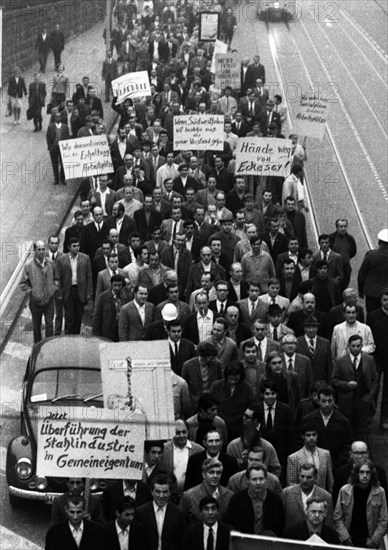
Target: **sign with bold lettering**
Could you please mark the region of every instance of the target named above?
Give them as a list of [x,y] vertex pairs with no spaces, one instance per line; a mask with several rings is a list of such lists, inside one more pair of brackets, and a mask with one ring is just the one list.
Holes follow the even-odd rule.
[[125,423],[115,419],[115,412],[99,408],[83,407],[62,407],[52,406],[48,407],[40,406],[39,411],[37,446],[37,475],[42,476],[65,477],[92,477],[112,479],[121,479],[126,478],[141,479],[142,475],[145,433],[145,416],[136,412],[129,417]]
[[174,124],[174,142],[173,146],[174,150],[207,150],[222,151],[224,146],[224,116],[207,114],[205,115],[199,114],[197,115],[176,115],[173,120]]
[[95,175],[107,174],[113,172],[113,166],[109,147],[106,135],[94,135],[86,137],[59,141],[59,145],[65,176],[66,180],[77,178],[83,178]]
[[238,54],[234,53],[227,53],[225,54],[216,54],[215,59],[215,87],[220,90],[224,89],[227,84],[234,89],[239,89],[241,84],[240,77],[240,58]]
[[292,141],[287,139],[259,137],[246,137],[237,139],[236,154],[236,166],[235,175],[246,175],[277,176],[286,177],[290,174],[292,151]]
[[212,61],[211,65],[211,69],[210,69],[212,73],[215,73],[216,69],[216,55],[219,54],[226,54],[228,50],[228,45],[220,40],[216,40],[214,46]]
[[330,97],[310,95],[306,94],[301,95],[299,102],[296,108],[296,114],[294,117],[294,121],[292,131],[294,133],[315,138],[321,141],[324,135],[328,114],[329,104],[333,101]]
[[117,99],[115,104],[120,104],[127,98],[145,97],[151,95],[149,76],[147,71],[139,71],[132,73],[127,73],[112,81],[112,86],[113,94]]
[[100,344],[101,369],[104,405],[107,408],[115,412],[115,417],[125,423],[134,412],[144,415],[146,426],[146,439],[170,439],[174,433],[174,411],[172,389],[170,354],[167,340],[149,342],[135,341]]

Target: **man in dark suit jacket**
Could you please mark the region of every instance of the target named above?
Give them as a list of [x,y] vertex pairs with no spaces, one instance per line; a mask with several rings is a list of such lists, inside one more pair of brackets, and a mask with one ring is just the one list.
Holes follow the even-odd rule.
[[42,116],[41,111],[43,106],[44,107],[46,95],[46,87],[45,83],[40,81],[40,77],[39,73],[34,73],[34,80],[29,86],[29,92],[28,96],[29,108],[31,112],[34,125],[34,132],[42,130]]
[[59,64],[61,64],[61,54],[64,49],[65,41],[64,35],[62,31],[60,31],[60,25],[56,23],[54,31],[51,32],[50,39],[50,45],[54,55],[54,60],[55,68],[57,69]]
[[196,356],[196,351],[192,341],[181,337],[182,333],[182,322],[178,319],[171,321],[168,325],[167,332],[168,334],[170,351],[171,367],[174,372],[180,376],[182,369],[184,363]]
[[[112,215],[106,219],[106,224],[110,230],[110,228],[114,228],[118,231],[119,235],[119,243],[124,245],[128,245],[130,235],[137,232],[136,224],[134,220],[125,214],[125,208],[122,202],[115,202],[112,208]],[[125,265],[131,261],[128,260]],[[124,252],[121,254],[124,255]]]
[[308,498],[306,505],[306,520],[287,526],[283,533],[283,537],[286,538],[296,540],[308,540],[313,533],[318,535],[322,540],[331,545],[339,545],[340,543],[339,537],[337,531],[332,527],[324,523],[327,510],[327,502],[322,498],[318,497]]
[[136,508],[152,500],[152,495],[149,486],[140,480],[117,480],[112,483],[103,491],[102,500],[103,513],[106,521],[110,521],[115,520],[117,507],[125,496],[124,491],[128,494],[131,494],[135,504]]
[[[330,451],[334,471],[341,466],[347,463],[349,455],[349,451],[352,440],[352,432],[350,424],[346,417],[344,416],[334,408],[334,391],[332,387],[328,386],[322,387],[318,390],[319,409],[307,414],[304,418],[305,421],[313,424],[318,434],[318,446]],[[323,420],[323,417],[327,421],[326,426]]]
[[343,265],[341,255],[331,250],[330,245],[330,236],[326,234],[321,234],[319,237],[319,243],[320,249],[313,257],[313,262],[312,266],[317,272],[317,262],[323,260],[327,262],[328,276],[333,279],[339,286],[344,276]]
[[358,273],[358,289],[360,298],[365,297],[366,310],[368,314],[380,307],[381,291],[387,284],[388,276],[388,230],[384,229],[378,233],[378,248],[366,252]]
[[49,125],[47,130],[46,137],[47,146],[49,151],[54,175],[54,184],[58,184],[60,182],[65,185],[65,177],[59,146],[59,141],[66,140],[70,138],[68,126],[61,123],[61,115],[59,112],[55,114],[55,122]]
[[[102,537],[103,530],[99,524],[83,519],[85,512],[85,501],[83,497],[79,495],[73,495],[68,497],[65,508],[66,513],[68,520],[50,527],[46,535],[46,550],[103,550]],[[81,535],[78,543],[76,543],[75,535],[82,527]]]
[[236,111],[235,115],[235,119],[232,123],[232,133],[233,133],[239,137],[246,137],[247,133],[250,131],[250,127],[243,119],[242,113],[240,109],[239,111]]
[[86,104],[91,108],[91,111],[95,111],[98,113],[99,117],[103,119],[104,115],[103,107],[102,104],[101,99],[96,96],[96,92],[95,88],[90,88],[89,91],[89,96],[86,100]]
[[273,100],[268,100],[266,106],[266,110],[262,110],[258,118],[259,118],[261,131],[264,136],[266,136],[269,128],[271,124],[276,124],[278,129],[278,133],[281,133],[281,129],[282,125],[279,113],[274,110],[274,104]]
[[[270,442],[274,447],[276,451],[282,468],[281,481],[285,481],[286,468],[288,455],[289,455],[297,450],[295,425],[293,418],[293,414],[289,406],[278,401],[278,391],[274,389],[276,385],[270,380],[266,380],[260,387],[262,393],[263,401],[258,405],[258,410],[264,420],[260,430],[262,437]],[[268,418],[271,413],[271,419]]]
[[80,252],[85,252],[85,246],[84,233],[85,227],[84,222],[84,218],[83,214],[81,210],[77,210],[74,214],[73,219],[74,217],[75,224],[70,226],[71,227],[66,228],[63,246],[63,252],[65,253],[69,252],[69,243],[71,238],[75,238],[79,241],[80,245]]
[[41,31],[38,33],[35,45],[35,48],[38,52],[38,59],[40,67],[40,72],[45,73],[46,65],[49,52],[51,47],[50,40],[46,27],[42,27]]
[[189,269],[192,264],[192,258],[191,254],[187,249],[185,245],[186,237],[184,233],[176,233],[173,244],[164,249],[161,254],[161,263],[167,267],[176,270],[178,277],[178,283],[180,294],[180,299],[184,300],[185,296],[186,286]]
[[303,324],[305,334],[297,339],[297,343],[296,352],[310,359],[312,370],[313,381],[322,380],[328,384],[330,380],[332,368],[332,357],[330,341],[317,335],[319,323],[315,316],[310,318],[306,318]]
[[203,441],[204,451],[195,454],[189,457],[187,465],[186,475],[184,487],[184,491],[198,485],[203,482],[202,471],[202,463],[207,458],[217,458],[223,465],[223,469],[220,481],[221,486],[227,487],[228,479],[238,471],[238,467],[237,460],[233,457],[225,453],[222,448],[225,443],[222,438],[221,434],[216,429],[210,429],[206,434]]
[[[74,237],[69,240],[69,253],[63,255],[57,258],[55,265],[55,279],[58,283],[58,299],[62,300],[65,312],[65,334],[80,334],[83,313],[84,307],[87,302],[92,300],[93,292],[91,263],[89,257],[85,254],[79,252],[80,242]],[[76,262],[76,284],[73,278],[72,269],[72,262]]]
[[189,168],[187,164],[182,164],[178,167],[179,175],[173,181],[173,191],[174,191],[185,197],[186,188],[192,188],[196,191],[199,191],[200,186],[197,180],[192,176],[188,172]]
[[[139,285],[134,288],[134,300],[123,306],[120,311],[119,318],[119,341],[142,340],[145,338],[146,329],[152,322],[154,318],[154,307],[152,303],[147,302],[148,288]],[[143,312],[143,320],[140,313],[141,309]]]
[[320,324],[318,330],[318,335],[324,338],[327,338],[327,317],[324,313],[315,309],[316,305],[316,297],[310,292],[303,295],[303,309],[290,313],[287,324],[294,332],[297,337],[304,336],[304,322],[306,318],[314,316]]
[[[235,529],[243,533],[251,534],[261,534],[276,537],[281,535],[285,525],[285,517],[283,504],[280,496],[270,490],[266,489],[267,469],[264,465],[260,465],[250,467],[247,472],[248,482],[248,488],[237,494],[232,497],[224,520]],[[259,533],[255,530],[256,520],[256,515],[254,509],[254,502],[258,499],[262,502],[262,529]]]
[[[199,503],[199,506],[202,518],[202,522],[189,527],[186,534],[185,550],[206,550],[210,547],[213,550],[224,550],[229,547],[229,542],[231,527],[228,525],[218,520],[219,503],[216,499],[210,496],[204,496]],[[213,546],[208,542],[210,538],[213,542]]]
[[162,221],[162,214],[158,212],[152,208],[153,200],[151,196],[147,196],[144,198],[143,209],[138,210],[134,212],[134,218],[137,228],[137,230],[140,235],[142,242],[148,241],[151,237],[152,229],[161,225]]
[[248,85],[254,87],[257,79],[261,79],[264,86],[265,82],[265,68],[260,62],[260,58],[257,54],[254,58],[254,62],[248,65],[247,73],[249,73],[246,78]]
[[84,235],[85,239],[85,253],[89,255],[91,261],[94,259],[97,249],[102,246],[102,242],[108,238],[109,228],[106,222],[104,221],[102,208],[99,206],[94,206],[92,213],[93,217],[93,221],[85,226],[85,231]]
[[111,289],[104,291],[99,295],[95,305],[95,308],[93,318],[93,335],[107,338],[115,342],[119,341],[118,325],[117,318],[117,307],[122,306],[129,302],[131,296],[124,290],[125,280],[121,275],[114,275],[111,280]]
[[278,219],[272,218],[269,223],[269,230],[263,237],[263,241],[268,245],[268,251],[272,258],[275,265],[277,260],[278,255],[288,250],[288,242],[287,237],[283,234],[279,232],[280,223]]
[[[153,501],[145,504],[137,509],[135,518],[139,521],[144,531],[142,543],[144,548],[148,550],[158,550],[158,548],[163,548],[163,550],[184,550],[184,545],[186,525],[183,511],[177,506],[169,501],[171,494],[171,481],[169,477],[162,475],[157,475],[152,479],[151,489]],[[157,520],[156,514],[160,514],[160,519]]]

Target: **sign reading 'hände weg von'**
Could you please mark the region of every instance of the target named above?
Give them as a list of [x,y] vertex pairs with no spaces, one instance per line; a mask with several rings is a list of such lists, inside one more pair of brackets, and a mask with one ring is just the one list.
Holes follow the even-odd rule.
[[292,141],[287,139],[260,137],[248,137],[244,138],[239,138],[237,142],[236,153],[236,166],[235,175],[249,175],[276,176],[287,177],[290,172],[292,157]]
[[222,151],[224,146],[224,115],[198,114],[200,115],[178,115],[174,116],[174,150],[205,150]]

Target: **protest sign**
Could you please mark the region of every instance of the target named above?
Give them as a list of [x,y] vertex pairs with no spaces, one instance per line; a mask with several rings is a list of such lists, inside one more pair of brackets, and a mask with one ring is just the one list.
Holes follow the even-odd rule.
[[146,439],[170,439],[174,433],[174,412],[172,390],[170,354],[168,340],[152,341],[153,342],[135,341],[100,344],[101,369],[104,405],[107,408],[115,412],[115,418],[127,423],[127,415],[131,416],[134,412],[144,415],[146,426]]
[[239,89],[241,84],[240,75],[240,58],[238,54],[234,53],[218,54],[215,57],[215,87],[220,90],[224,89],[227,84],[234,89]]
[[287,177],[290,173],[292,152],[292,141],[287,139],[259,137],[246,137],[237,139],[236,154],[236,166],[235,175],[251,175]]
[[292,132],[297,134],[312,137],[322,141],[325,130],[329,105],[332,100],[330,97],[322,95],[318,96],[306,94],[302,94],[296,109],[296,112],[292,129]]
[[149,96],[151,95],[149,76],[147,71],[140,71],[132,73],[127,73],[112,81],[112,86],[113,94],[116,98],[116,104],[120,104],[127,98],[133,98]]
[[176,115],[173,120],[174,126],[174,141],[173,146],[174,150],[209,150],[222,151],[224,144],[224,115],[205,115],[199,114],[197,115]]
[[145,422],[144,415],[134,413],[125,424],[115,419],[114,411],[87,407],[59,407],[55,406],[45,407],[41,406],[39,412],[37,447],[37,475],[43,476],[66,477],[92,477],[112,479],[141,479],[142,473],[145,433]]
[[107,174],[113,172],[113,166],[109,147],[106,135],[94,135],[85,137],[60,141],[59,145],[65,176],[66,180],[77,178],[83,178],[95,175]]
[[218,37],[219,33],[220,17],[220,13],[215,11],[216,12],[212,12],[203,12],[199,13],[199,41],[215,41]]
[[214,47],[212,60],[210,72],[215,73],[216,67],[216,55],[219,54],[223,54],[227,53],[228,49],[228,45],[220,40],[216,40],[214,44]]
[[229,550],[256,550],[260,547],[260,550],[306,550],[310,549],[319,550],[330,550],[328,549],[345,550],[349,546],[334,545],[326,543],[322,540],[318,541],[319,537],[311,537],[312,540],[302,541],[257,535],[250,535],[232,531],[230,535],[230,541]]

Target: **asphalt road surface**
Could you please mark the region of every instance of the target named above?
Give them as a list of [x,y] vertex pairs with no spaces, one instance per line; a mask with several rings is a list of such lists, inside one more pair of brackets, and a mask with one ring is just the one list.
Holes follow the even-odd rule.
[[[271,85],[270,95],[281,92],[286,99],[290,117],[284,129],[287,135],[292,127],[298,93],[314,88],[327,91],[332,99],[329,120],[323,141],[308,140],[307,184],[310,207],[308,226],[310,242],[314,242],[318,233],[334,231],[334,223],[337,218],[346,217],[349,222],[349,232],[356,238],[358,253],[353,263],[352,285],[365,252],[377,245],[377,232],[388,225],[387,142],[387,2],[371,0],[318,2],[301,0],[299,13],[289,22],[271,21],[267,24],[255,18],[256,2],[239,6],[237,10],[238,23],[232,46],[244,57],[252,58],[255,53],[260,54],[262,63],[266,66],[267,83]],[[31,326],[28,309],[24,308],[17,320],[11,336],[1,356],[1,376],[0,397],[2,409],[1,424],[1,525],[13,532],[39,545],[43,545],[45,533],[48,527],[50,509],[42,505],[29,504],[21,511],[13,511],[8,504],[5,476],[5,462],[7,443],[19,428],[18,416],[21,383],[32,342]],[[378,432],[377,424],[373,424],[371,444],[375,460],[387,466],[386,450],[388,439]],[[34,143],[26,153],[32,156]],[[0,542],[0,549],[7,550]]]

